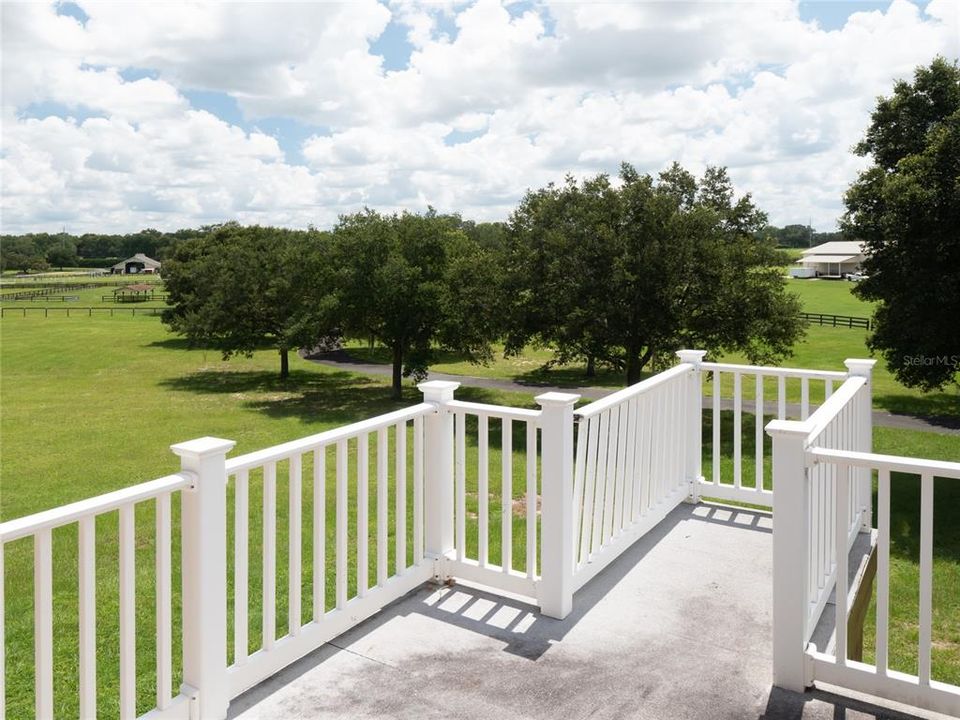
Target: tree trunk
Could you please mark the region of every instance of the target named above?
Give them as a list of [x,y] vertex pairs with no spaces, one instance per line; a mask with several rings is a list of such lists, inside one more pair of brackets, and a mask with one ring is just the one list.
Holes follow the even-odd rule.
[[392,398],[399,400],[402,396],[402,378],[403,356],[403,346],[399,343],[395,343],[393,347],[392,374]]
[[280,368],[280,379],[283,380],[287,379],[289,375],[289,359],[288,355],[289,351],[284,347],[279,349],[280,359],[281,363]]
[[590,378],[594,378],[596,374],[596,358],[592,355],[587,356],[586,377]]
[[633,385],[641,380],[642,370],[652,357],[653,353],[652,348],[648,348],[646,352],[641,354],[639,350],[630,348],[627,354],[627,385]]

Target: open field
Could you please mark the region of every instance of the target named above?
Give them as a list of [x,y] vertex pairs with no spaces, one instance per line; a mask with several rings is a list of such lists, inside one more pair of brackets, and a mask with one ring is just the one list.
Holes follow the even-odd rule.
[[[3,383],[0,391],[2,448],[0,517],[6,520],[175,472],[179,464],[168,448],[169,444],[209,434],[236,440],[239,454],[417,403],[421,395],[410,387],[401,403],[390,401],[388,384],[375,379],[321,368],[294,357],[291,379],[283,384],[277,379],[278,357],[270,350],[224,364],[216,353],[188,349],[154,318],[7,318],[0,323]],[[22,539],[7,547],[5,568],[7,629],[8,717],[31,715],[33,679],[31,541]],[[69,661],[77,642],[76,530],[74,525],[54,533],[56,716],[76,717],[76,669]],[[112,512],[97,520],[98,644],[100,713],[116,716],[118,576],[117,516]],[[153,591],[153,510],[148,502],[136,512],[137,588],[150,599]],[[141,712],[152,705],[154,640],[149,630],[138,633],[138,707]],[[463,398],[530,406],[531,397],[464,390]],[[286,588],[286,525],[281,512],[278,524],[278,588]],[[490,513],[499,513],[499,449],[491,447]],[[155,623],[153,602],[137,602],[137,626],[147,630]],[[310,464],[304,468],[304,537],[310,537]],[[251,554],[250,597],[255,609],[259,601],[259,556]],[[525,521],[515,516],[515,565],[522,568]],[[515,477],[523,477],[523,437],[516,437]],[[281,635],[286,619],[287,597],[278,593],[277,622]],[[280,468],[277,505],[286,507],[286,475]],[[257,610],[251,610],[250,638],[261,635]],[[251,480],[250,508],[256,508],[260,498],[255,475]],[[260,514],[252,511],[250,533],[255,538],[261,527]],[[327,528],[334,528],[331,474]],[[491,559],[500,558],[499,536],[491,538]],[[311,577],[310,553],[304,553],[304,579]],[[371,547],[375,547],[376,522],[370,522]],[[475,467],[476,447],[471,447],[467,455]],[[475,479],[469,488],[475,510]],[[351,594],[355,593],[356,575],[350,578]],[[376,454],[373,446],[369,461],[375,468]],[[175,571],[180,548],[174,545]],[[516,483],[516,497],[522,496],[521,483]],[[371,482],[371,508],[376,484]],[[306,580],[303,593],[313,592]],[[172,634],[178,644],[179,627]]]
[[[277,379],[277,354],[267,350],[225,363],[213,352],[189,350],[154,318],[7,318],[0,325],[3,341],[0,350],[3,454],[0,477],[0,517],[6,520],[174,472],[179,466],[168,445],[204,434],[237,440],[238,454],[388,411],[418,401],[419,395],[408,383],[402,403],[391,402],[386,382],[292,359],[292,377],[284,384]],[[960,502],[959,488],[937,483],[934,676],[953,682],[960,682],[960,618],[955,590],[960,582],[960,523],[946,513]],[[6,551],[7,639],[15,650],[7,653],[9,717],[31,713],[33,676],[31,542],[16,541]],[[894,483],[894,588],[898,588],[892,642],[894,668],[910,671],[916,661],[910,650],[916,634],[916,566],[918,529],[915,481],[908,479]],[[76,716],[76,670],[69,661],[77,640],[76,530],[55,531],[55,652],[58,716]],[[117,594],[117,521],[115,513],[98,520],[98,611],[101,714],[115,715]],[[947,459],[960,458],[960,437],[876,429],[877,451]],[[153,695],[153,602],[137,603],[139,709],[150,707]],[[136,517],[138,587],[150,597],[153,585],[153,520],[151,507],[142,507]],[[500,512],[499,426],[491,425],[490,480],[491,518]],[[532,407],[532,395],[465,389],[457,393],[461,398]],[[281,512],[278,528],[278,588],[285,588],[286,525]],[[744,485],[751,484],[753,424],[744,416]],[[311,473],[304,467],[304,536],[310,537]],[[514,556],[522,567],[525,522],[514,516]],[[251,537],[259,532],[257,481],[251,480]],[[250,599],[258,604],[259,557],[251,555]],[[723,467],[729,468],[730,413],[724,413]],[[491,561],[500,558],[499,523],[491,522]],[[516,433],[515,477],[522,477],[524,439]],[[285,624],[287,599],[283,590],[278,593],[278,630]],[[278,507],[286,507],[285,472],[278,472]],[[476,476],[467,476],[471,511],[476,512]],[[311,593],[309,553],[304,556],[304,593]],[[259,638],[258,612],[251,611],[250,638]],[[476,446],[468,444],[468,467],[476,467]],[[469,537],[476,538],[476,519],[469,519]],[[375,537],[375,523],[371,523],[371,548]],[[515,482],[515,499],[523,491]]]
[[874,304],[861,300],[850,292],[856,287],[856,283],[844,280],[828,280],[815,278],[807,279],[799,279],[789,278],[786,283],[789,291],[799,296],[804,304],[804,312],[871,317]]

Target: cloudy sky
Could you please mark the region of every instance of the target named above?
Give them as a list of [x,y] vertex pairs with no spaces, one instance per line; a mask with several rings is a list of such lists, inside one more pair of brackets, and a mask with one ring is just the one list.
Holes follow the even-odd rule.
[[167,229],[233,220],[298,227],[332,225],[339,214],[362,207],[424,209],[428,204],[478,220],[504,219],[525,191],[572,174],[614,173],[623,159],[653,173],[675,160],[698,172],[707,164],[728,166],[739,191],[752,193],[775,224],[811,222],[818,230],[831,230],[842,210],[842,191],[865,162],[848,152],[863,132],[876,96],[939,53],[954,59],[960,52],[957,0],[821,2],[447,2],[255,3],[85,2],[2,4],[2,231],[129,231],[147,227]]

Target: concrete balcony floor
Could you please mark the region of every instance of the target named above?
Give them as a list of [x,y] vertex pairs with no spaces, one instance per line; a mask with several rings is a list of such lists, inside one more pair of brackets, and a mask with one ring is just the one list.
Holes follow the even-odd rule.
[[540,718],[544,720],[718,718],[904,718],[912,716],[816,690],[800,695],[771,688],[771,624],[772,520],[767,513],[703,504],[694,506],[683,504],[575,596],[573,613],[563,621],[543,617],[529,603],[461,584],[450,587],[423,586],[232,702],[230,716],[239,720],[291,718],[473,718],[485,720]]

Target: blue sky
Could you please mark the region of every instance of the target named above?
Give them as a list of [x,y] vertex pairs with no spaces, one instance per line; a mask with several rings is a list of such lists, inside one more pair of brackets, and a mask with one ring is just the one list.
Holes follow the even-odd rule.
[[812,221],[820,229],[831,229],[842,210],[842,192],[864,162],[848,154],[867,121],[875,97],[938,53],[957,57],[956,4],[950,0],[832,1],[721,3],[584,4],[482,0],[448,5],[362,1],[346,4],[91,4],[83,1],[4,7],[3,231],[44,230],[49,217],[68,218],[76,229],[166,228],[229,219],[296,226],[332,224],[338,215],[367,204],[385,210],[436,207],[479,219],[505,219],[525,190],[573,174],[614,172],[622,160],[654,173],[676,160],[698,173],[708,165],[726,165],[740,192],[751,192],[777,224]]

